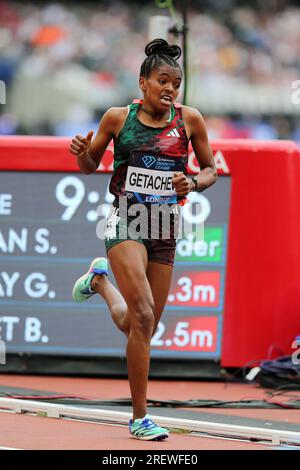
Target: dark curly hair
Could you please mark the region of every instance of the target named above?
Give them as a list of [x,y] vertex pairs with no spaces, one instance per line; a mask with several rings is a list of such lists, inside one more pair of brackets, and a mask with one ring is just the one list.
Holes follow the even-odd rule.
[[147,57],[144,61],[141,66],[140,72],[140,76],[147,78],[151,73],[155,69],[164,64],[167,64],[180,69],[181,71],[181,68],[177,61],[177,60],[181,55],[181,48],[177,45],[170,45],[166,40],[162,39],[155,39],[147,44],[145,49],[145,53]]

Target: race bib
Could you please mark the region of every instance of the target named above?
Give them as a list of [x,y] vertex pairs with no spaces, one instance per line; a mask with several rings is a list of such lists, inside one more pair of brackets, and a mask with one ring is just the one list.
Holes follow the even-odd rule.
[[125,185],[126,194],[132,204],[133,202],[153,204],[175,204],[177,201],[177,195],[175,190],[172,186],[172,179],[175,172],[183,171],[185,167],[183,158],[164,156],[160,156],[150,153],[133,152],[130,156]]

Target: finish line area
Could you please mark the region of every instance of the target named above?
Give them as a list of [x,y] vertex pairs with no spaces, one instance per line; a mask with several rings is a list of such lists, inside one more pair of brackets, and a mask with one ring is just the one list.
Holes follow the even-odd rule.
[[[143,450],[147,449],[162,450],[190,449],[245,450],[300,449],[300,420],[295,410],[226,408],[222,409],[185,408],[149,407],[149,413],[159,424],[170,429],[169,439],[163,442],[148,441],[144,442],[129,438],[128,423],[131,416],[129,406],[84,404],[84,401],[96,403],[103,398],[117,401],[116,396],[129,396],[126,380],[114,379],[19,376],[0,375],[1,449],[37,449],[103,450],[107,449],[130,450]],[[247,384],[231,384],[204,382],[164,381],[152,380],[149,384],[149,397],[160,396],[161,400],[172,399],[195,399],[200,396],[235,400],[247,397],[261,399],[266,391]],[[63,397],[75,400],[77,405],[56,403]],[[83,404],[78,404],[77,398],[82,397]],[[48,388],[47,392],[43,391],[44,386]],[[10,395],[15,398],[4,397]]]

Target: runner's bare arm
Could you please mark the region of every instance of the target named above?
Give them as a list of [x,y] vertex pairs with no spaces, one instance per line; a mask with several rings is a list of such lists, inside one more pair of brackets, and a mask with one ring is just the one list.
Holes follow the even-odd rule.
[[77,163],[82,173],[87,174],[95,172],[98,167],[106,149],[112,138],[116,137],[123,125],[126,118],[127,110],[126,108],[110,108],[103,116],[100,122],[97,133],[92,141],[93,131],[89,132],[86,137],[78,135],[73,139],[70,145],[70,152],[77,156]]
[[204,120],[199,111],[194,108],[183,106],[183,116],[186,127],[187,134],[191,141],[194,152],[200,167],[201,171],[196,177],[197,180],[198,190],[201,191],[207,188],[215,183],[218,176],[211,148],[208,139],[207,132]]

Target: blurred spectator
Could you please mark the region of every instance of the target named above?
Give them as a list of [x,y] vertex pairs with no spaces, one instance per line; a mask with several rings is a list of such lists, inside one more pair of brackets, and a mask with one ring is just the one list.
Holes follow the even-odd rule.
[[18,121],[16,117],[16,116],[7,113],[7,114],[0,115],[0,135],[9,135],[16,134],[18,127]]
[[257,119],[250,127],[250,133],[249,137],[253,139],[260,140],[271,140],[279,138],[279,133],[274,122],[273,125],[268,118],[262,116],[261,120]]
[[91,110],[88,106],[81,103],[73,103],[68,109],[64,120],[56,124],[54,129],[55,135],[62,136],[68,136],[72,137],[77,134],[86,135],[91,129],[95,132],[98,126],[98,122],[93,119],[93,114]]
[[[139,95],[138,80],[139,67],[144,57],[144,46],[147,42],[148,19],[151,14],[161,14],[162,10],[157,11],[153,2],[124,2],[116,0],[87,3],[74,2],[39,3],[0,0],[0,79],[6,83],[8,96],[7,105],[1,105],[0,134],[25,132],[42,133],[44,124],[45,132],[61,135],[99,124],[93,117],[95,110],[125,104]],[[198,107],[206,116],[210,137],[271,139],[278,138],[293,138],[299,142],[299,110],[290,103],[291,82],[300,78],[300,9],[289,4],[287,0],[259,2],[236,6],[234,0],[207,0],[203,9],[203,2],[190,2],[192,6],[189,15],[189,76],[191,105]],[[263,120],[258,116],[258,112],[265,113]],[[277,115],[282,111],[285,117]]]

